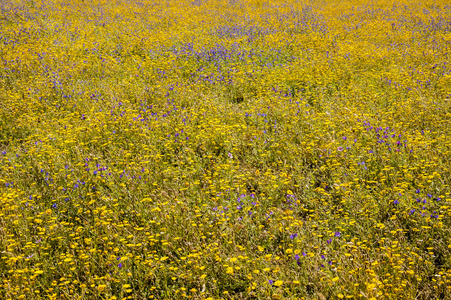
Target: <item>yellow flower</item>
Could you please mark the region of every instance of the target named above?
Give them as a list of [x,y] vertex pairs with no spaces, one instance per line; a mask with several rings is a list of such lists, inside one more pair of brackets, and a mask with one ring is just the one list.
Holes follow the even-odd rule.
[[107,285],[99,285],[97,288],[99,292],[101,292],[105,290],[106,286]]
[[283,281],[279,280],[277,281],[276,282],[275,280],[274,285],[278,287],[282,285],[283,285]]

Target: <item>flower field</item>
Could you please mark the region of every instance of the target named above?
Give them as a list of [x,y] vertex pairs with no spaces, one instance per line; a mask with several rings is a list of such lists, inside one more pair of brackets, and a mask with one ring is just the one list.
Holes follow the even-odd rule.
[[448,1],[384,0],[378,1],[220,0],[2,0],[0,10],[0,299],[451,299],[451,6]]

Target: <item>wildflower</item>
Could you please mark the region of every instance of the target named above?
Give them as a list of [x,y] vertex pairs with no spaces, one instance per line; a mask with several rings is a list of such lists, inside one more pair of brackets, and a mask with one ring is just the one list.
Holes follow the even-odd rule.
[[279,280],[278,280],[274,282],[274,286],[277,286],[278,287],[283,285],[283,281]]

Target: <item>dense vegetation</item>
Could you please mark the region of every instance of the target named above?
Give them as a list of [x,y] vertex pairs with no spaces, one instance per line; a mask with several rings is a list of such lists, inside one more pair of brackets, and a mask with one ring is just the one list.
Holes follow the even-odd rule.
[[0,299],[328,299],[345,298],[392,299],[432,299],[449,297],[451,285],[451,175],[451,8],[446,1],[383,1],[211,0],[103,0],[1,0],[0,11]]

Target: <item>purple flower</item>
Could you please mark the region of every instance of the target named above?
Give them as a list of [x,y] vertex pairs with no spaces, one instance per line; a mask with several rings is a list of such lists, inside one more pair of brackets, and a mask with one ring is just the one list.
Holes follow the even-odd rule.
[[335,232],[334,236],[337,237],[341,237],[341,233],[339,232]]
[[392,202],[396,205],[400,203],[399,202],[398,200],[394,200],[394,202]]
[[268,280],[268,283],[271,285],[273,285],[274,281],[272,280]]
[[327,242],[329,245],[332,241],[332,239],[328,239]]
[[120,270],[123,266],[123,264],[121,263],[120,264],[119,262],[118,267]]
[[343,151],[343,147],[340,146],[340,148],[339,146],[337,150],[339,151]]
[[299,235],[296,233],[290,235],[290,239],[292,239],[292,240]]
[[298,254],[296,254],[295,257],[296,260],[299,260],[300,258]]

